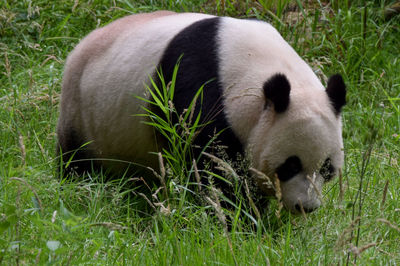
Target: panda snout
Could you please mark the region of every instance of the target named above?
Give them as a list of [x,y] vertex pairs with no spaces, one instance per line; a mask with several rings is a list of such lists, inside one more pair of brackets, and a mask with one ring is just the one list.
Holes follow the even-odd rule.
[[283,203],[287,209],[296,214],[302,213],[304,212],[309,213],[315,210],[322,205],[322,201],[319,190],[321,192],[323,181],[318,175],[313,178],[307,178],[304,174],[300,173],[289,180],[285,182],[281,182],[281,187],[282,197]]
[[315,198],[316,199],[309,199],[304,201],[299,199],[289,202],[284,202],[285,207],[293,213],[296,214],[306,213],[310,213],[314,211],[320,207],[322,203],[319,199]]
[[317,206],[311,207],[304,207],[302,208],[300,204],[296,204],[295,207],[296,211],[300,213],[302,213],[302,209],[303,209],[305,213],[309,213],[312,212],[318,208],[318,206],[316,207]]

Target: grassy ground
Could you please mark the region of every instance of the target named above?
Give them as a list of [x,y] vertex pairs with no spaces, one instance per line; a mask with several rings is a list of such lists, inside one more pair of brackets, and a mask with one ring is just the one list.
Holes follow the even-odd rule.
[[[396,265],[400,263],[400,195],[399,164],[400,142],[400,16],[384,21],[383,12],[390,1],[357,1],[335,0],[330,4],[326,1],[219,1],[203,0],[181,1],[132,1],[2,0],[0,6],[0,264],[8,265],[15,264],[182,264],[329,264]],[[145,207],[143,197],[135,196],[120,184],[88,183],[81,182],[61,185],[55,177],[55,130],[63,65],[66,56],[82,37],[94,29],[127,14],[158,10],[197,11],[239,17],[254,17],[271,22],[315,70],[322,80],[334,73],[342,73],[348,86],[348,103],[343,113],[346,161],[343,176],[343,196],[338,181],[331,182],[324,190],[324,207],[306,216],[292,216],[284,211],[277,215],[277,205],[274,201],[262,219],[255,223],[242,221],[240,217],[234,217],[234,227],[228,233],[221,217],[211,203],[197,204],[193,201],[184,201],[182,188],[169,183],[170,195],[176,197],[168,215],[157,205],[157,212]]]

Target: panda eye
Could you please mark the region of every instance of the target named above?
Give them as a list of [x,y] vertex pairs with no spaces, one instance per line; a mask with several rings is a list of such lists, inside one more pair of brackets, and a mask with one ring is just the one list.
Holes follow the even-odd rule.
[[332,179],[333,178],[335,169],[334,168],[331,162],[331,159],[329,158],[327,158],[321,168],[319,172],[326,182]]
[[277,174],[280,181],[287,181],[302,171],[302,165],[300,159],[296,156],[292,156],[288,158],[287,158],[285,162],[276,169],[276,174]]

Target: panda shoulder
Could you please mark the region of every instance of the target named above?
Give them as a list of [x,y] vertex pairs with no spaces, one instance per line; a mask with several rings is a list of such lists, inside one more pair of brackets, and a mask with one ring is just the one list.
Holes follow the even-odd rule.
[[221,20],[221,27],[223,31],[229,30],[234,31],[238,33],[257,33],[270,34],[274,35],[281,36],[279,32],[270,24],[267,22],[261,20],[255,19],[241,19],[229,17],[222,17]]

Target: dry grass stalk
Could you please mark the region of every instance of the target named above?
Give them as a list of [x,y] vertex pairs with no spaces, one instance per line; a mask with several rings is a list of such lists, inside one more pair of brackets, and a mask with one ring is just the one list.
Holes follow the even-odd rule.
[[393,224],[389,221],[385,219],[381,218],[378,218],[377,221],[380,222],[384,223],[393,229],[394,229],[399,232],[400,232],[400,227],[397,226]]
[[[147,183],[143,177],[140,177],[139,180],[143,182],[148,189],[150,192],[151,190],[151,189],[149,185]],[[153,169],[149,168],[150,169],[153,171]],[[156,174],[158,173],[154,172],[152,173],[156,173]]]
[[[351,223],[342,233],[338,238],[337,242],[336,243],[336,248],[338,248],[338,249],[344,246],[345,246],[346,243],[351,242],[351,241],[353,237],[352,233],[355,228],[357,224],[360,220],[361,219],[360,217],[356,217]],[[350,233],[350,237],[349,238],[345,238],[349,235]]]
[[280,219],[281,216],[280,213],[283,207],[282,198],[281,188],[280,181],[276,173],[275,176],[275,180],[274,178],[275,186],[275,195],[277,199],[278,203],[278,210],[276,210],[276,216]]
[[138,192],[139,193],[134,192],[134,194],[136,194],[144,198],[148,203],[154,210],[155,211],[157,212],[157,209],[155,205],[149,200],[145,194]]
[[198,95],[192,100],[194,101],[193,104],[192,109],[191,107],[189,118],[188,124],[189,126],[192,125],[192,121],[193,117],[196,107],[197,99],[198,99]]
[[74,12],[79,3],[79,0],[75,0],[74,3],[74,4],[71,11]]
[[220,203],[219,198],[217,194],[218,191],[211,185],[211,191],[215,201],[214,203],[209,197],[207,197],[209,201],[213,206],[215,209],[217,213],[217,216],[223,225],[226,230],[226,232],[228,232],[228,228],[227,226],[225,214],[224,214]]
[[45,65],[48,61],[53,60],[61,64],[62,63],[59,59],[58,60],[56,56],[52,55],[45,55],[48,57],[41,63],[40,67],[41,65],[41,67]]
[[215,189],[211,184],[211,191],[215,201],[213,201],[210,197],[206,196],[205,199],[212,205],[216,212],[218,218],[223,226],[225,236],[226,236],[230,250],[231,253],[235,263],[235,265],[238,265],[233,249],[232,243],[230,238],[225,214],[223,212],[217,193],[217,189]]
[[136,177],[134,178],[130,178],[127,180],[127,184],[129,182],[133,182],[133,183],[137,181],[140,181],[141,179]]
[[[138,195],[144,198],[153,209],[157,212],[157,208],[155,207],[160,207],[160,213],[164,214],[165,215],[169,215],[170,213],[170,209],[169,202],[167,207],[163,206],[164,202],[153,203],[145,194],[133,192],[136,195]],[[152,195],[153,198],[158,201],[159,200],[157,196],[158,192],[163,189],[165,194],[166,195],[164,195],[168,201],[168,196],[165,191],[166,191],[166,186],[159,187]],[[139,180],[143,182],[150,191],[151,191],[151,189],[142,176],[140,179],[136,178],[132,178],[131,180],[135,181]],[[147,168],[152,171],[155,176],[161,179],[162,179],[162,177],[150,167]]]
[[21,164],[24,165],[25,165],[26,155],[26,149],[24,143],[23,136],[21,135],[19,135],[19,144],[21,152],[21,160],[22,160]]
[[373,247],[377,245],[377,243],[370,243],[358,248],[359,247],[354,246],[351,242],[350,245],[350,249],[349,247],[350,252],[351,252],[357,257],[359,257],[361,254],[363,252],[368,249],[368,248]]
[[263,181],[262,185],[264,185],[275,190],[274,184],[268,176],[262,172],[252,167],[248,169],[255,174],[256,178],[257,178]]
[[247,180],[244,180],[246,195],[249,201],[250,205],[254,212],[257,217],[258,220],[261,220],[261,216],[259,211],[254,202],[250,194],[250,192],[247,182]]
[[339,172],[339,190],[340,188],[339,193],[339,202],[342,202],[344,194],[343,179],[342,170],[340,167]]
[[[158,153],[158,157],[160,169],[160,173],[162,174],[157,173],[154,169],[150,167],[145,167],[152,172],[154,176],[158,178],[159,181],[160,179],[161,184],[161,188],[162,186],[164,192],[163,193],[165,198],[168,199],[168,195],[166,190],[167,188],[165,181],[165,175],[166,171],[165,170],[163,161],[161,153]],[[140,180],[146,185],[149,190],[151,190],[151,189],[147,184],[145,180],[141,177]],[[158,189],[156,194],[161,190],[159,189]]]
[[[169,109],[170,107],[170,112],[174,112],[172,111],[175,110],[175,108],[173,103],[170,99],[168,102]],[[168,87],[169,89],[169,84]]]
[[39,205],[40,211],[43,211],[43,208],[42,203],[37,193],[33,187],[23,179],[21,178],[15,177],[11,177],[10,180],[14,180],[18,181],[22,183],[31,190],[35,197],[35,198]]
[[154,205],[160,208],[159,211],[162,214],[166,216],[170,215],[171,214],[170,205],[167,205],[167,207],[164,206],[164,202],[158,202],[154,203]]
[[[154,176],[160,180],[162,184],[162,179],[163,179],[160,174],[155,171],[155,170],[150,167],[145,167],[152,172]],[[148,188],[150,191],[151,189],[148,185],[144,180],[143,178],[140,178],[141,182],[142,180]]]
[[[168,211],[170,210],[170,206],[168,194],[167,190],[166,181],[165,183],[166,172],[163,160],[162,154],[159,151],[158,155],[160,171],[160,175],[159,176],[163,189],[164,198],[167,202],[167,208],[166,208],[162,205],[161,205],[162,207],[161,212],[165,214],[167,209]],[[169,212],[168,213],[169,215]]]
[[158,156],[160,170],[160,174],[161,180],[160,180],[165,188],[165,177],[166,173],[163,161],[162,155],[159,151]]
[[158,196],[157,196],[159,192],[163,189],[165,189],[163,187],[159,187],[152,195],[152,198],[155,200],[159,201]]
[[35,14],[40,15],[40,8],[38,6],[34,6],[33,8],[32,3],[33,2],[29,2],[27,12],[28,13],[27,17],[29,21],[31,17],[35,15]]
[[208,157],[213,161],[219,165],[220,166],[215,168],[222,171],[223,171],[227,174],[233,177],[237,180],[239,180],[239,178],[234,169],[227,163],[221,159],[211,154],[204,152],[201,153],[205,155]]
[[[164,197],[167,202],[167,207],[163,206],[165,201],[161,202],[155,202],[153,203],[145,194],[141,193],[134,193],[144,198],[153,209],[164,215],[168,215],[171,213],[170,209],[169,196],[168,198],[167,188],[165,180],[166,172],[163,161],[162,154],[158,153],[159,164],[160,170],[160,174],[150,167],[146,167],[160,180],[161,184],[161,187],[156,190],[152,195],[152,196],[155,200],[159,201],[157,194],[163,189],[163,193]],[[151,192],[151,189],[142,177],[140,180],[144,182],[144,183]],[[157,210],[157,208],[158,207],[161,209]]]
[[8,77],[9,81],[11,78],[11,66],[9,61],[7,52],[5,52],[4,55],[5,59],[5,63],[4,66],[6,71],[5,74],[3,71],[3,75],[4,74]]
[[19,109],[15,109],[15,112],[18,113],[23,120],[25,123],[26,121],[25,116],[23,114]]
[[282,200],[282,195],[281,190],[280,181],[276,173],[275,176],[274,183],[275,189],[275,195],[277,199],[277,200],[281,202]]
[[198,191],[201,192],[202,190],[201,185],[201,181],[197,166],[197,164],[194,158],[193,160],[194,174],[195,176],[198,188]]
[[305,220],[307,220],[307,216],[301,201],[299,200],[298,199],[298,203],[300,207],[300,212],[301,210],[302,216],[303,216]]
[[323,202],[323,198],[321,192],[317,186],[316,185],[313,179],[308,175],[306,175],[307,180],[309,181],[312,187],[317,194],[318,198],[320,199],[321,203]]
[[386,180],[383,192],[382,200],[381,205],[381,209],[385,208],[384,207],[384,206],[386,199],[388,189],[389,181],[390,180]]

